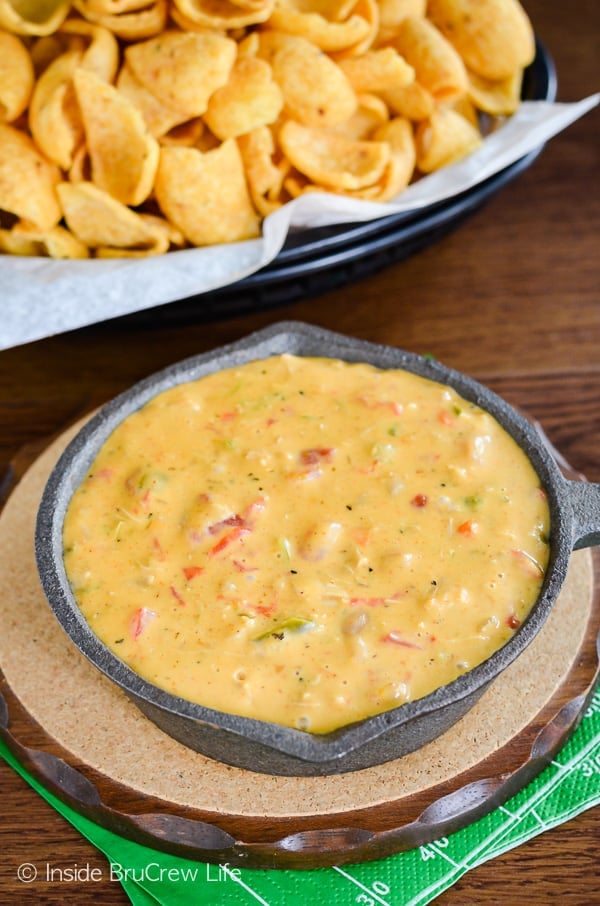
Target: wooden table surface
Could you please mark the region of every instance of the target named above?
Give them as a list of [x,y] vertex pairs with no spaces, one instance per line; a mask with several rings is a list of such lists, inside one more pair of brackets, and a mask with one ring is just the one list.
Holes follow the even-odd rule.
[[[600,196],[597,190],[600,114],[595,110],[549,143],[535,165],[453,233],[412,258],[344,288],[290,306],[209,324],[131,326],[116,321],[0,352],[0,477],[21,446],[38,442],[140,378],[176,360],[238,338],[250,331],[281,319],[296,319],[434,356],[484,382],[538,419],[560,452],[591,480],[600,481]],[[0,903],[127,903],[120,885],[110,882],[105,859],[2,762],[0,766]],[[437,900],[441,906],[462,906],[507,903],[549,904],[558,898],[564,906],[589,906],[600,901],[598,862],[598,810],[592,810],[473,871]],[[575,101],[599,89],[597,55],[600,14],[598,1],[527,0],[525,5],[557,66],[560,101]],[[16,878],[17,867],[22,863],[99,867],[104,879],[101,883],[21,884]]]

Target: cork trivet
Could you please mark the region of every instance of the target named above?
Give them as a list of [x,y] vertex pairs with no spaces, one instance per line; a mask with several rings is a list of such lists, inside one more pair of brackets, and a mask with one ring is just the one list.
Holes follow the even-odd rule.
[[12,691],[32,718],[70,754],[87,766],[142,795],[216,814],[271,817],[318,816],[370,808],[422,791],[470,769],[511,741],[548,703],[575,662],[586,631],[593,604],[593,566],[590,551],[574,552],[566,581],[549,620],[532,644],[492,685],[475,707],[449,731],[417,752],[386,764],[352,773],[322,777],[274,777],[227,766],[192,751],[167,736],[139,712],[126,696],[83,657],[61,628],[48,605],[37,576],[33,542],[36,513],[43,487],[57,458],[80,424],[56,440],[34,463],[17,486],[0,517],[0,667]]

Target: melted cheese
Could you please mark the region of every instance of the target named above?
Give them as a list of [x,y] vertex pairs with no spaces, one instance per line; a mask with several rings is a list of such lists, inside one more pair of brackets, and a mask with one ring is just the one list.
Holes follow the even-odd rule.
[[452,389],[404,371],[380,370],[365,364],[283,355],[222,371],[164,392],[128,418],[110,436],[70,503],[64,527],[65,564],[77,601],[92,630],[121,659],[144,678],[175,695],[216,709],[322,733],[421,697],[483,661],[510,638],[537,598],[547,563],[549,520],[547,503],[538,478],[522,450],[490,415],[457,395]]

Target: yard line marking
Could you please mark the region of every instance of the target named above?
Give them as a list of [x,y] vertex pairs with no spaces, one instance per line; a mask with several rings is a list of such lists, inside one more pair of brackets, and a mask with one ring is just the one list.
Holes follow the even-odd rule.
[[367,887],[355,878],[337,866],[332,866],[334,870],[363,890],[371,897],[375,899],[384,906],[390,906],[390,904],[379,896],[371,889]]
[[418,906],[423,903],[429,903],[431,899],[430,894],[434,891],[442,892],[452,885],[467,872],[467,867],[458,867],[454,869],[449,868],[447,872],[426,888],[422,890],[412,899],[405,906]]
[[450,863],[453,867],[458,869],[460,866],[441,848],[434,842],[429,844],[429,848],[435,852],[435,854],[440,856]]
[[[493,844],[498,842],[510,832],[510,828],[503,826],[496,829],[469,852],[458,868],[463,875],[469,869],[478,865],[477,857]],[[520,820],[539,802],[544,799],[558,786],[564,781],[563,772],[557,772],[514,813],[513,818]],[[599,739],[596,735],[572,757],[563,767],[573,770],[598,746]],[[422,891],[407,906],[429,901],[423,898],[439,892],[440,888],[445,889],[448,875],[444,878],[439,878]]]
[[522,816],[519,816],[512,812],[504,806],[499,806],[499,810],[508,816],[515,821],[518,822],[522,820]]
[[530,809],[530,813],[540,825],[543,829],[546,829],[547,825],[545,821],[540,816],[534,808]]
[[[552,776],[525,802],[514,812],[514,818],[522,818],[538,803],[546,798],[555,788],[562,784],[564,779],[563,772],[557,772]],[[505,826],[497,829],[479,843],[467,856],[468,864],[473,864],[472,859],[496,840],[503,837],[509,831]],[[598,743],[598,737],[592,739],[581,749],[564,765],[565,769],[572,770],[585,759]]]
[[260,895],[244,882],[238,875],[233,873],[226,865],[220,866],[229,877],[243,888],[260,903],[264,906],[269,906],[269,903],[263,899]]

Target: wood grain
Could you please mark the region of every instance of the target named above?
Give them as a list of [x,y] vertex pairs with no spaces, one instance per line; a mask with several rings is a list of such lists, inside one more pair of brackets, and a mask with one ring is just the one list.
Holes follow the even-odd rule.
[[[600,115],[597,109],[551,141],[533,167],[447,238],[414,257],[355,284],[279,310],[210,324],[134,329],[118,323],[97,326],[0,353],[0,476],[21,445],[41,440],[143,376],[180,358],[231,340],[280,318],[296,318],[369,339],[429,353],[483,381],[538,418],[552,441],[575,468],[600,482],[600,269],[598,247],[600,232],[600,197],[597,186],[600,141]],[[10,904],[124,904],[129,901],[118,883],[108,881],[105,859],[4,764],[0,764],[2,815],[0,823],[0,902]],[[600,903],[597,862],[598,810],[592,810],[471,872],[436,901],[442,906],[481,906],[524,902],[544,906],[559,898],[563,906],[593,906]],[[538,34],[555,59],[561,101],[577,100],[598,90],[597,37],[600,32],[600,4],[595,0],[566,4],[559,0],[524,0]],[[18,865],[26,861],[38,864],[89,865],[105,872],[103,883],[24,886],[14,878]]]

